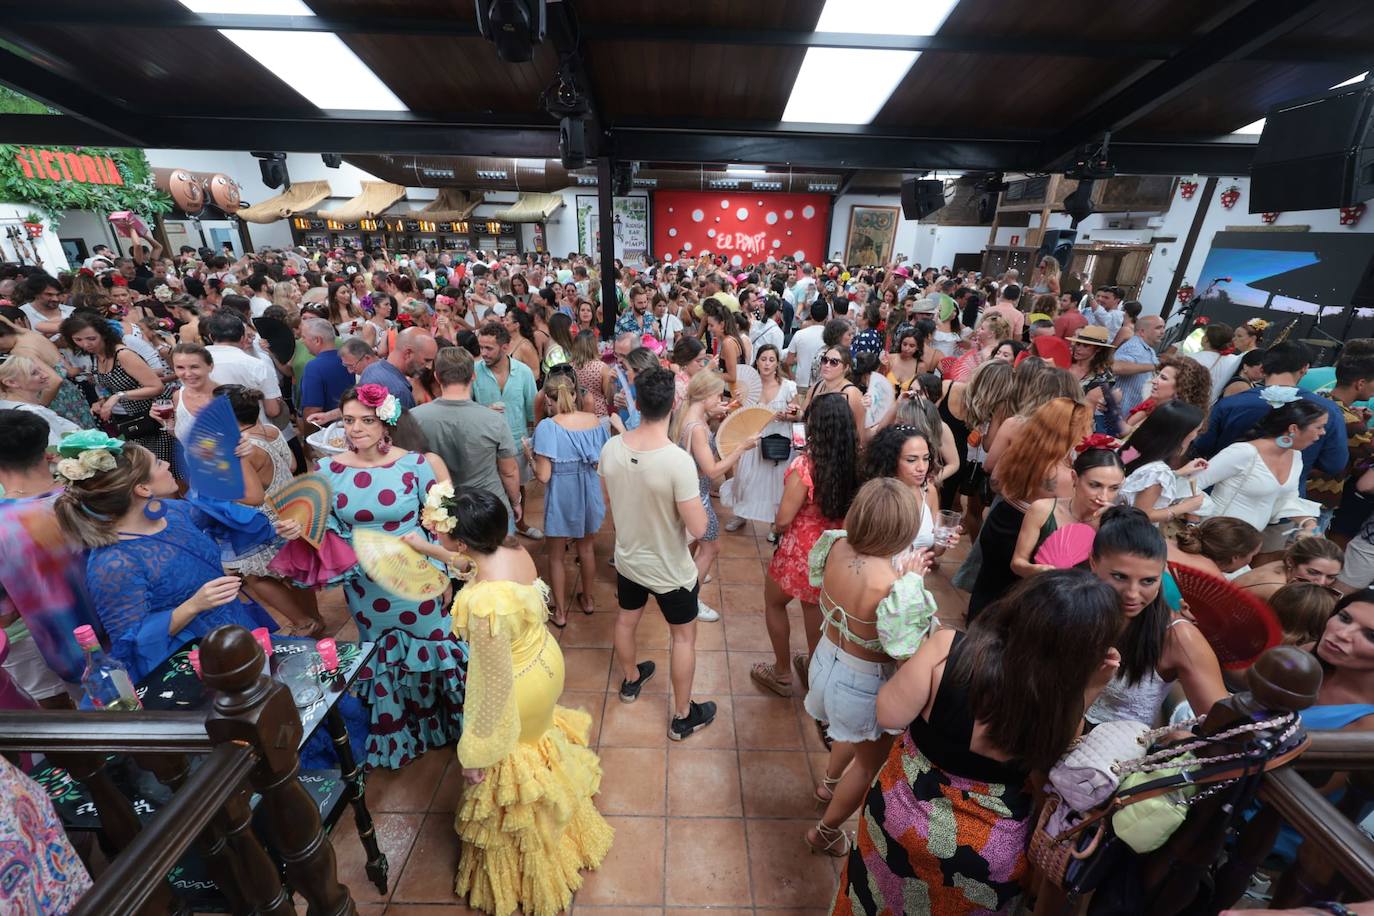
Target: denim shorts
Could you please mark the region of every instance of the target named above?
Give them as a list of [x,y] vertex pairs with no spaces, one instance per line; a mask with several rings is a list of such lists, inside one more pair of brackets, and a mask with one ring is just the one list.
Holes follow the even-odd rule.
[[858,658],[846,652],[834,643],[827,634],[823,634],[809,665],[809,690],[805,699],[805,708],[812,717],[828,724],[827,732],[832,741],[853,743],[876,740],[885,731],[878,726],[876,704],[879,689],[896,671],[896,663],[879,663]]

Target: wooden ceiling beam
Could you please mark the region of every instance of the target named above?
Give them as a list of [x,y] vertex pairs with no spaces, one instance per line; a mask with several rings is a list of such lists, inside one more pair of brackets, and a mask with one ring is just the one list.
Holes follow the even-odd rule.
[[1173,57],[1158,64],[1139,67],[1090,110],[1058,133],[1045,147],[1039,169],[1049,171],[1061,169],[1087,144],[1100,140],[1108,131],[1114,135],[1193,87],[1222,64],[1239,59],[1280,39],[1340,0],[1310,0],[1299,4],[1288,0],[1243,0],[1231,3],[1211,19],[1211,26],[1194,35],[1188,46]]
[[[1189,48],[1187,44],[1174,41],[1077,39],[1069,35],[996,34],[896,36],[861,33],[819,33],[811,30],[714,27],[643,26],[618,22],[583,22],[586,41],[712,44],[806,48],[816,47],[1089,58],[1120,60],[1170,60]],[[5,11],[7,28],[35,27],[90,30],[107,29],[224,29],[331,32],[342,35],[390,35],[479,38],[475,20],[371,14],[341,14],[310,16],[263,14],[199,14],[185,9],[134,15],[117,5],[88,10],[74,16],[51,5],[34,4]],[[1362,62],[1370,55],[1366,42],[1319,43],[1270,41],[1256,46],[1243,55],[1246,60],[1329,63],[1348,58],[1353,64]]]

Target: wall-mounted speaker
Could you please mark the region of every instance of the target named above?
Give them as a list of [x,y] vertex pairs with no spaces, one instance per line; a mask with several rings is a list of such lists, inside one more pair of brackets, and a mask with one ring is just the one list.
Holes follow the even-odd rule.
[[936,179],[908,179],[903,181],[901,188],[901,200],[904,219],[919,220],[945,206],[944,181]]

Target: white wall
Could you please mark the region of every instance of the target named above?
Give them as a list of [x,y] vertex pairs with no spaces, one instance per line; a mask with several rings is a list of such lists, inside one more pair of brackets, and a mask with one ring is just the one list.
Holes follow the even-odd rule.
[[[33,255],[41,259],[44,270],[52,276],[70,268],[56,232],[44,220],[44,233],[37,239],[29,240],[30,255],[26,257],[26,263],[34,264]],[[31,204],[0,202],[0,254],[0,259],[17,261],[15,247],[4,233],[11,225],[22,230],[21,220],[30,214],[38,212]]]
[[915,254],[922,243],[918,239],[918,222],[900,217],[900,195],[859,195],[847,194],[835,198],[832,205],[829,243],[825,253],[828,259],[834,252],[843,252],[847,239],[851,210],[854,205],[869,206],[898,207],[899,211],[899,223],[894,241],[894,255],[906,255],[911,262],[928,263]]

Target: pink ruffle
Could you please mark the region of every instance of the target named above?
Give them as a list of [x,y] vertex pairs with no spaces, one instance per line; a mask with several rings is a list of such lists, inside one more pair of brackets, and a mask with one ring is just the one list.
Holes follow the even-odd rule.
[[333,531],[326,531],[324,539],[318,551],[303,539],[287,541],[268,565],[268,570],[305,587],[313,587],[329,585],[357,565],[357,558],[349,543]]

